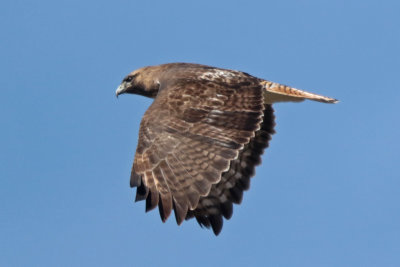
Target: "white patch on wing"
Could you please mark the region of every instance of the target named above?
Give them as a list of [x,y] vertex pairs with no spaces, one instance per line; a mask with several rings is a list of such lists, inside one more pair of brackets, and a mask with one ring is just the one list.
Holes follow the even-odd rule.
[[212,70],[205,72],[201,75],[200,76],[201,79],[211,80],[219,78],[225,79],[229,79],[235,76],[235,75],[232,71],[217,69],[213,70]]

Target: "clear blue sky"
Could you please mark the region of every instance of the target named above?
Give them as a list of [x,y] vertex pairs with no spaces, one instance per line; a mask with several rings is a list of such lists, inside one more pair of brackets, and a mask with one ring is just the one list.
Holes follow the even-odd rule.
[[[294,1],[74,1],[51,1],[3,0],[0,4],[0,245],[0,266],[400,266],[400,109],[400,16],[400,1]],[[127,73],[141,66],[177,61],[192,62],[242,70],[257,76],[337,98],[342,102],[335,105],[308,102],[276,105],[277,130],[241,206],[235,206],[233,218],[225,223],[221,235],[216,238],[211,231],[201,229],[193,219],[177,227],[173,217],[163,225],[156,210],[145,215],[143,203],[134,203],[134,190],[129,188],[129,174],[136,146],[139,120],[151,101],[139,96],[125,95],[116,100],[115,89]]]

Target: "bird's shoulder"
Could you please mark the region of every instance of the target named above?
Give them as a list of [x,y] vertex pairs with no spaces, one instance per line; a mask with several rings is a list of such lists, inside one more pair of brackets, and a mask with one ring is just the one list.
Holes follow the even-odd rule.
[[164,82],[166,84],[164,85],[175,86],[195,85],[194,84],[205,86],[215,85],[233,87],[241,87],[255,85],[259,85],[261,79],[244,72],[236,70],[220,68],[193,63],[168,63],[157,66],[161,69],[160,83]]

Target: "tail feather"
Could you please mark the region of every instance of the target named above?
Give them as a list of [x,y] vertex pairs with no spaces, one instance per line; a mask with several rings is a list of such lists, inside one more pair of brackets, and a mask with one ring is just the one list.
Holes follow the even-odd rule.
[[266,92],[265,97],[265,103],[270,104],[278,102],[299,102],[307,99],[320,102],[327,103],[337,103],[339,100],[328,97],[308,92],[297,89],[284,85],[268,81],[263,81],[262,83],[265,88]]

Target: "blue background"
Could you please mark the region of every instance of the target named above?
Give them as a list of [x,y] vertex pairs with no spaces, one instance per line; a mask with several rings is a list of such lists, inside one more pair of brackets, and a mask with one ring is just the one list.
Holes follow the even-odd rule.
[[[0,4],[0,241],[0,266],[400,266],[400,142],[399,106],[400,34],[400,1],[316,1],[122,1],[53,1],[3,0]],[[275,105],[277,120],[276,132],[241,206],[235,206],[233,218],[225,223],[221,234],[217,237],[191,220],[178,227],[172,217],[163,225],[157,211],[144,214],[144,203],[134,203],[134,190],[129,188],[129,175],[136,145],[140,118],[152,101],[139,96],[125,95],[115,99],[115,89],[127,73],[142,66],[178,61],[193,62],[246,71],[256,76],[336,98],[342,101],[335,105],[306,102]]]

